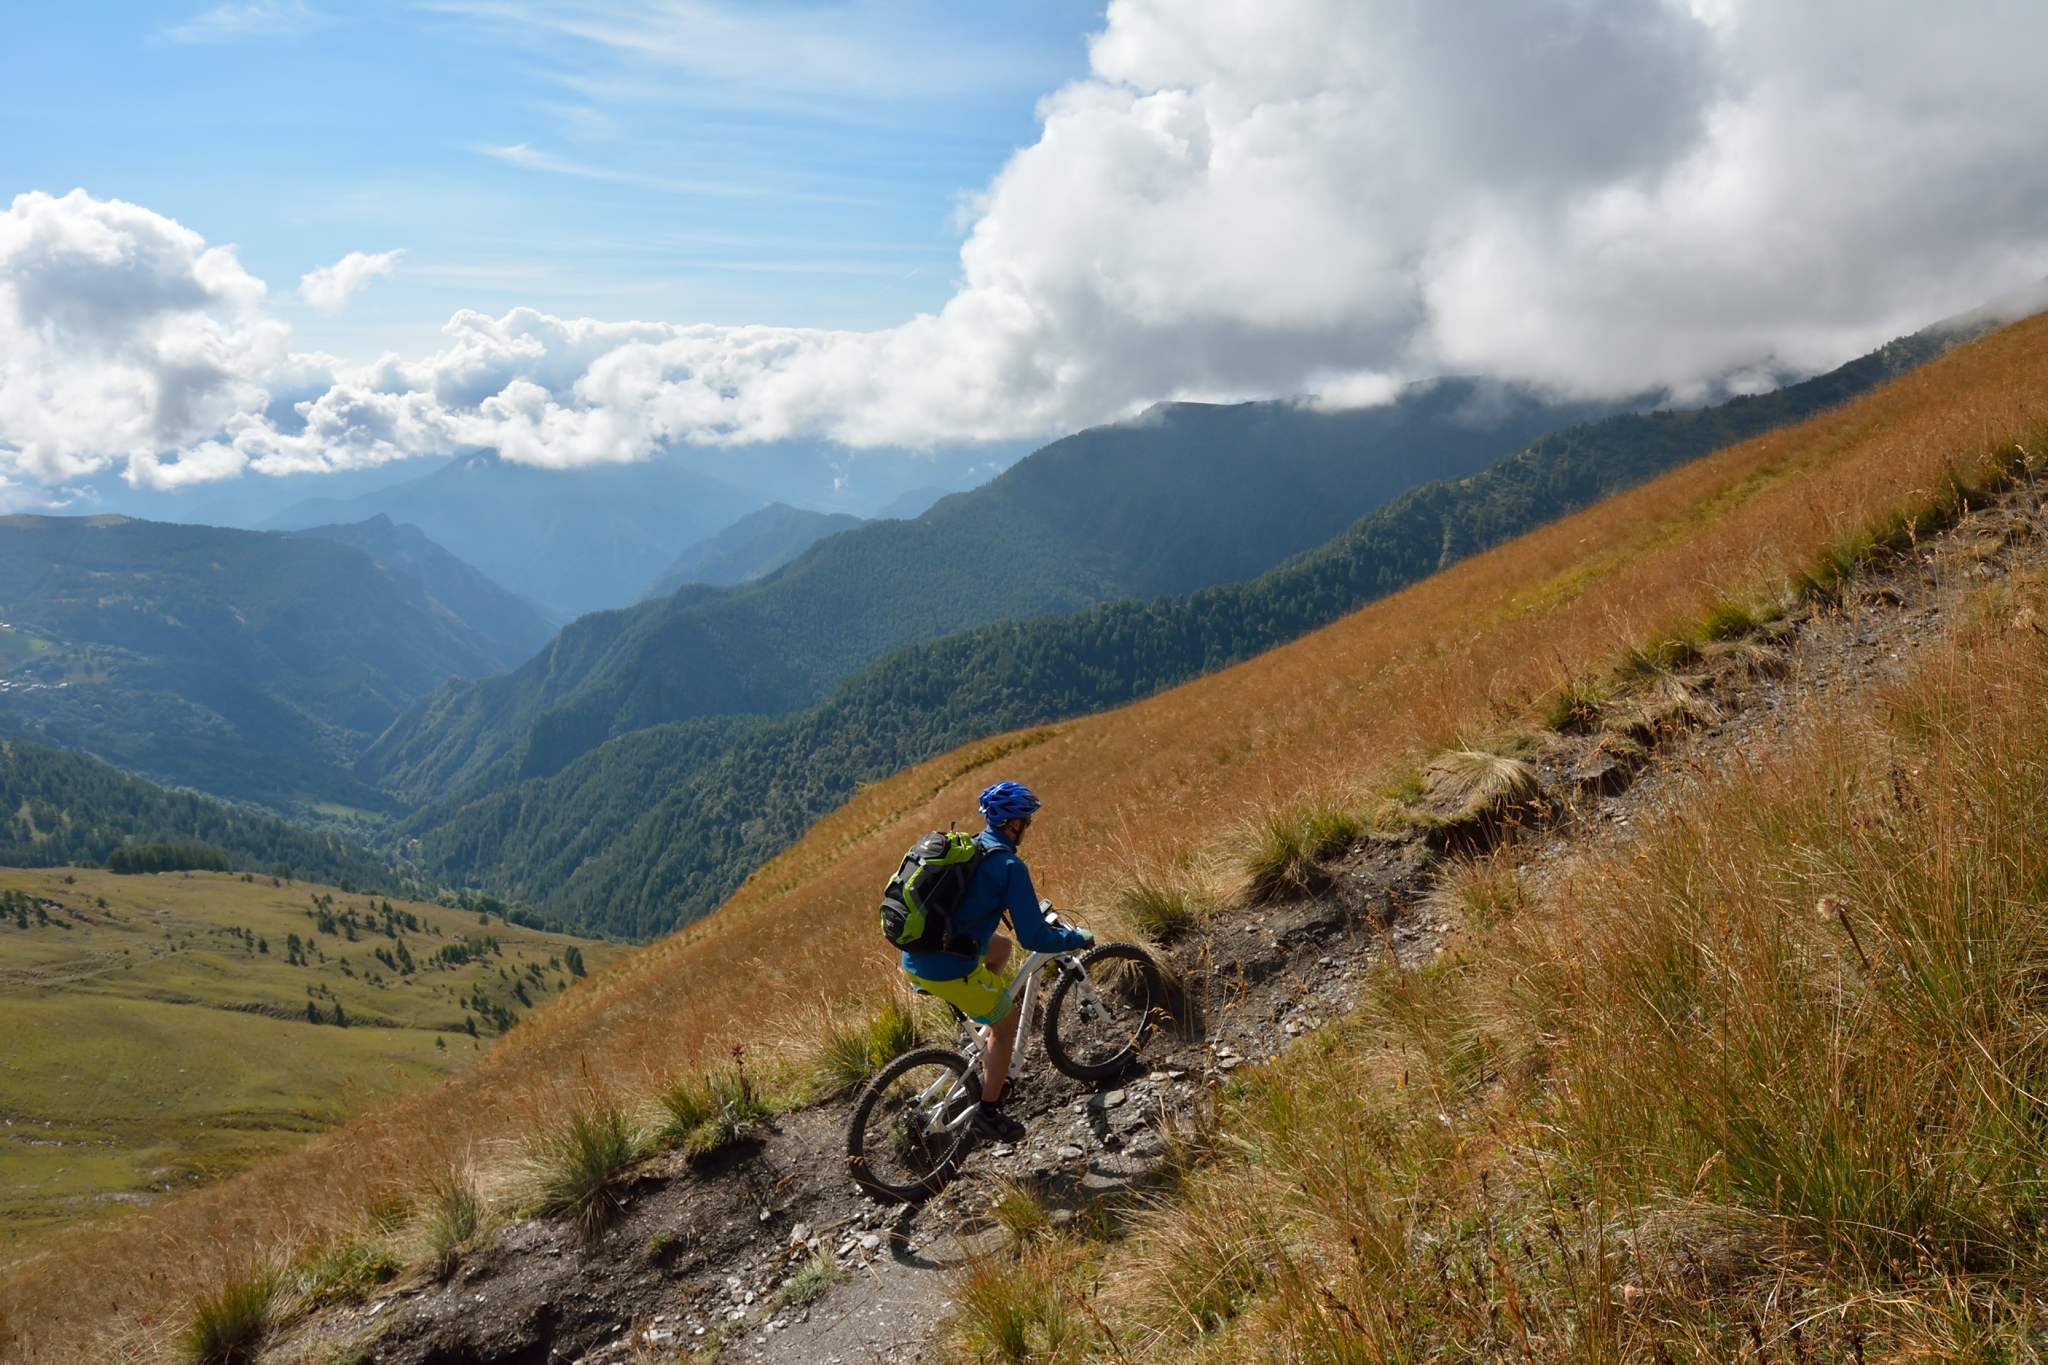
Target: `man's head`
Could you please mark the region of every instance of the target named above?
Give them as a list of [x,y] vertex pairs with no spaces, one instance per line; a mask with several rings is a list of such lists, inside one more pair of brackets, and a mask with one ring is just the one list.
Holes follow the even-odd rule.
[[990,829],[1000,833],[1013,844],[1018,842],[1041,806],[1040,802],[1028,788],[1018,783],[1003,781],[995,784],[984,791],[979,798],[979,807]]

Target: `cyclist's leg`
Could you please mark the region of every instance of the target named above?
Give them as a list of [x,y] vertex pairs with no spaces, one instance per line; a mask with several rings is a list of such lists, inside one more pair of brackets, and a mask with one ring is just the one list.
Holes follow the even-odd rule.
[[[1013,1006],[1004,1017],[991,1026],[991,1037],[987,1052],[982,1099],[992,1103],[1001,1099],[1015,1045],[1020,1011]],[[1000,977],[1011,955],[1012,945],[1007,937],[998,933],[991,940],[984,961],[988,969]]]
[[999,1101],[1013,1052],[1019,1016],[1007,982],[994,968],[1009,961],[1011,944],[1000,936],[992,941],[988,955],[966,978],[942,981],[911,977],[913,984],[949,1003],[986,1031],[984,1101]]

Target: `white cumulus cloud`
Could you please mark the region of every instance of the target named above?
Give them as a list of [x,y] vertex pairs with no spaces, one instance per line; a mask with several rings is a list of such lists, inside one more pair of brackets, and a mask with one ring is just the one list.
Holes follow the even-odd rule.
[[208,247],[197,234],[144,208],[72,192],[60,198],[41,193],[20,194],[0,218],[0,459],[9,474],[51,483],[96,472],[118,459],[150,460],[165,452],[192,448],[261,418],[274,386],[309,375],[304,362],[290,355],[288,328],[261,312],[266,286],[243,269],[232,247]]
[[[1318,392],[1333,404],[1379,401],[1402,378],[1470,371],[1591,396],[1827,367],[1927,321],[2048,274],[2048,86],[2033,69],[2048,44],[2048,8],[2030,0],[1928,5],[1732,0],[1115,0],[1091,48],[1091,72],[1041,101],[1042,132],[971,201],[957,292],[942,310],[872,333],[457,313],[440,352],[340,372],[280,413],[279,402],[316,371],[260,313],[261,285],[178,226],[128,206],[26,196],[0,234],[0,281],[13,319],[33,295],[42,321],[5,323],[0,445],[19,469],[62,472],[125,457],[130,477],[155,482],[360,465],[474,444],[547,467],[639,458],[671,443],[742,445],[794,437],[909,446],[1046,434],[1117,416],[1162,398]],[[12,246],[30,219],[82,235],[62,252]],[[350,256],[304,297],[368,279],[373,256]]]
[[404,253],[402,249],[373,254],[353,250],[333,265],[320,267],[302,276],[299,293],[305,301],[326,311],[337,311],[345,305],[348,299],[378,278],[390,279],[396,275],[398,263]]

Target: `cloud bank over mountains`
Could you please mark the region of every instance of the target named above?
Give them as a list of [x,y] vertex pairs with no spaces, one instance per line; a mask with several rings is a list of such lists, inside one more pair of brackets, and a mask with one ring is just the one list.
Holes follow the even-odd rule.
[[[135,483],[166,487],[256,472],[351,468],[463,446],[495,446],[509,459],[555,468],[640,458],[672,442],[734,446],[795,437],[909,447],[1035,436],[1112,418],[1159,399],[1315,392],[1336,403],[1377,401],[1405,378],[1477,372],[1590,397],[1823,368],[1940,315],[2048,274],[2048,88],[2031,68],[2048,43],[2048,9],[2028,1],[1960,6],[1507,0],[1456,6],[1388,0],[1116,0],[1091,48],[1091,73],[1041,102],[1043,129],[966,208],[958,290],[942,310],[875,333],[457,313],[437,354],[356,366],[298,353],[235,254],[142,207],[75,194],[23,194],[0,219],[0,473],[48,485],[120,465]],[[396,261],[359,252],[304,278],[302,298],[333,307]]]

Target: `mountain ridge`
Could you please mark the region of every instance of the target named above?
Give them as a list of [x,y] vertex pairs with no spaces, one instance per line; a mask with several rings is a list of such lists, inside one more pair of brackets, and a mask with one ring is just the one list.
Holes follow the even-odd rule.
[[260,529],[291,531],[311,525],[359,522],[382,512],[398,523],[411,525],[510,592],[531,599],[559,621],[630,602],[685,548],[759,506],[759,495],[668,459],[587,467],[567,475],[502,459],[492,451],[471,451],[418,478],[343,500],[308,499],[261,521]]
[[824,539],[766,577],[724,595],[660,600],[570,623],[556,648],[504,678],[450,686],[414,706],[362,757],[357,776],[406,800],[423,804],[462,789],[488,771],[543,776],[618,734],[657,724],[719,714],[781,714],[815,703],[846,677],[894,649],[990,622],[1084,609],[1104,600],[1182,592],[1252,576],[1319,543],[1435,472],[1472,473],[1556,426],[1614,409],[1612,404],[1549,404],[1525,392],[1467,379],[1413,386],[1397,404],[1343,413],[1318,413],[1292,403],[1165,405],[1135,421],[1076,434],[1045,446],[982,487],[944,498],[914,521],[881,521]]
[[353,778],[348,765],[404,708],[454,674],[487,675],[500,670],[497,645],[430,596],[419,579],[335,540],[106,516],[72,518],[17,515],[0,523],[0,734],[82,750],[157,781],[284,809],[324,804],[374,813],[394,810],[390,798]]
[[530,602],[498,585],[495,581],[428,538],[421,529],[410,524],[395,525],[387,514],[380,513],[362,522],[308,527],[288,534],[335,541],[363,551],[377,561],[417,579],[430,596],[491,643],[501,670],[517,667],[551,639],[557,627]]
[[665,597],[683,585],[694,583],[733,587],[757,579],[790,561],[821,538],[867,524],[867,519],[844,513],[824,513],[775,501],[686,549],[641,596],[641,601]]
[[296,879],[397,894],[406,885],[387,861],[351,840],[308,831],[273,816],[245,811],[201,794],[171,790],[126,773],[90,755],[12,740],[0,742],[0,800],[11,813],[0,827],[0,866],[41,867],[104,863],[118,849],[161,843],[197,843],[225,854],[233,870],[270,874],[283,864]]

